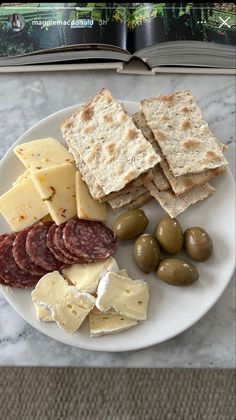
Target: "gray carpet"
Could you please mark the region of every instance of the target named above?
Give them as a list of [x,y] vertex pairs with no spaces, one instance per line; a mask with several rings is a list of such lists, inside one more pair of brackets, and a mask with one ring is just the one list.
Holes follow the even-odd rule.
[[72,368],[0,368],[0,420],[7,420],[91,420],[204,420],[235,420],[235,371],[231,370],[175,369],[126,369]]

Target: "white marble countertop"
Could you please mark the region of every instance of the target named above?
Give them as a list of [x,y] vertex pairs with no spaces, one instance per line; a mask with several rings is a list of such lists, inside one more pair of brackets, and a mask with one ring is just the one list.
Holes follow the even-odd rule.
[[[231,170],[235,176],[235,141],[234,137],[235,127],[235,89],[234,76],[193,75],[159,75],[155,77],[147,76],[118,75],[114,72],[107,71],[91,72],[70,72],[0,75],[0,159],[12,143],[27,129],[41,119],[62,108],[82,102],[87,99],[103,86],[110,89],[117,98],[129,100],[139,100],[149,96],[185,89],[190,89],[196,97],[211,128],[221,141],[230,146],[226,155],[229,161]],[[190,329],[179,336],[162,344],[142,350],[122,353],[100,353],[82,350],[64,345],[43,335],[26,323],[9,305],[0,294],[0,365],[33,366],[80,366],[121,367],[222,367],[231,368],[235,366],[235,288],[232,280],[224,294],[208,314]]]

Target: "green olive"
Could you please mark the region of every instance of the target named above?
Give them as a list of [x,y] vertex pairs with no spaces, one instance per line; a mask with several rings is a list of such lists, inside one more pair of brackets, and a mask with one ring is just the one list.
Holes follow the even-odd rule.
[[184,246],[187,253],[191,258],[197,261],[204,261],[210,258],[213,252],[213,243],[208,233],[203,229],[199,227],[191,227],[186,230],[184,234]]
[[183,233],[179,222],[175,219],[166,216],[161,219],[158,223],[156,227],[156,237],[162,249],[166,252],[170,254],[175,254],[179,252],[182,248],[183,244]]
[[142,272],[147,273],[151,272],[156,271],[159,263],[160,257],[160,249],[158,244],[156,240],[153,236],[148,234],[144,234],[137,238],[134,245],[133,255],[137,265]]
[[187,286],[193,283],[197,280],[199,276],[198,271],[191,263],[185,260],[173,258],[169,258],[164,260],[159,264],[157,272],[157,276],[162,280],[172,285],[179,286]]
[[146,228],[149,222],[143,210],[137,209],[132,209],[134,210],[129,210],[119,215],[115,222],[113,226],[113,230],[114,232],[120,240],[130,240],[135,238],[142,234]]

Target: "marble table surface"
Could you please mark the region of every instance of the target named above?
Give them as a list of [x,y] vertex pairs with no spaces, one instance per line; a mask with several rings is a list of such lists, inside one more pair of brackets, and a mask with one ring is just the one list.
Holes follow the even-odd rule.
[[[110,89],[117,98],[129,100],[140,100],[146,97],[189,88],[197,99],[212,130],[230,148],[226,154],[231,170],[235,176],[235,141],[234,137],[235,127],[235,85],[233,76],[193,75],[159,75],[155,77],[147,76],[119,75],[111,71],[69,72],[22,74],[0,74],[0,159],[12,143],[27,129],[41,119],[62,108],[82,102],[103,87]],[[143,350],[121,353],[111,353],[86,351],[64,345],[45,336],[26,323],[9,305],[0,294],[0,365],[33,366],[88,366],[111,367],[221,367],[229,368],[235,366],[235,286],[232,280],[222,296],[212,309],[194,326],[177,337],[166,342]]]

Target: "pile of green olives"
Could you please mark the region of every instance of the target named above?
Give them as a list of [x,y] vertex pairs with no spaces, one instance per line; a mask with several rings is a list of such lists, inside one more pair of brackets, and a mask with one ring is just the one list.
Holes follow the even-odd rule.
[[200,227],[190,227],[183,232],[180,224],[176,219],[165,216],[159,220],[153,235],[145,233],[144,232],[147,227],[149,222],[143,210],[137,209],[129,210],[121,214],[116,220],[113,227],[114,232],[120,240],[130,240],[135,239],[133,251],[133,256],[136,263],[140,270],[144,273],[156,272],[157,276],[162,280],[172,285],[181,286],[186,286],[192,284],[198,279],[199,275],[198,271],[194,265],[185,259],[175,258],[170,258],[160,259],[160,255],[161,251],[171,255],[175,255],[184,249],[188,256],[195,261],[203,262],[210,258],[213,253],[213,243],[208,233]]

